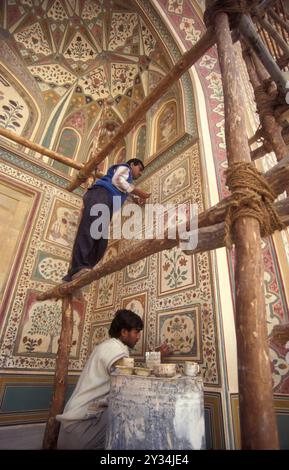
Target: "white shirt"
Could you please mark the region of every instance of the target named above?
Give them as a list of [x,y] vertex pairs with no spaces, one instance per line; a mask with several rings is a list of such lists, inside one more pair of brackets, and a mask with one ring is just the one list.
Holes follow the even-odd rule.
[[73,421],[87,419],[102,411],[104,406],[107,406],[107,399],[110,389],[110,372],[112,367],[115,362],[123,357],[129,357],[129,352],[128,347],[116,338],[111,338],[99,344],[95,347],[86,364],[82,372],[72,395],[65,407],[63,414],[57,415],[56,419],[64,424],[64,428]]
[[112,178],[112,184],[118,188],[121,192],[125,192],[130,193],[134,188],[134,186],[127,181],[129,176],[129,171],[130,171],[128,167],[123,165],[120,165],[115,171],[115,172]]

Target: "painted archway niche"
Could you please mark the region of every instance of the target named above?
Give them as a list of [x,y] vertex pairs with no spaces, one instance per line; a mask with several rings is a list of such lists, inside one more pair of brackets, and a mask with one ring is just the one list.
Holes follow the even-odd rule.
[[[39,121],[40,113],[34,101],[25,88],[19,83],[17,79],[10,74],[0,63],[0,127],[19,135],[26,137],[32,138],[37,128]],[[11,146],[11,141],[7,141]],[[2,138],[6,140],[3,136]]]
[[175,140],[179,133],[177,103],[175,99],[171,99],[162,105],[158,112],[156,114],[153,120],[152,126],[153,146],[153,153],[159,152],[161,150],[167,147],[171,142]]

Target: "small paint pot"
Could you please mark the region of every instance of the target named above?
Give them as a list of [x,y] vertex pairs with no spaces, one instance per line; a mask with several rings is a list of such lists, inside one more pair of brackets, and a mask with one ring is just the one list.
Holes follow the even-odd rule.
[[189,376],[194,377],[199,373],[200,369],[200,367],[198,363],[191,361],[186,361],[184,364],[184,372],[186,376]]

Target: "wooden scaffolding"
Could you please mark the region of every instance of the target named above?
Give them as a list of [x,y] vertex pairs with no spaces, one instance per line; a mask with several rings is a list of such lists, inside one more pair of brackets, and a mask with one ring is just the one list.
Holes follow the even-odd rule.
[[[289,55],[288,41],[289,37],[288,15],[282,1],[264,0],[207,0],[204,18],[208,30],[193,47],[187,51],[169,73],[154,89],[121,127],[109,143],[83,166],[0,128],[0,134],[79,170],[78,174],[66,189],[72,191],[81,185],[159,98],[210,48],[217,43],[223,84],[225,115],[225,130],[228,164],[227,183],[232,194],[198,216],[198,244],[191,254],[215,249],[219,247],[235,245],[235,265],[236,333],[237,343],[241,438],[243,449],[279,449],[278,436],[273,403],[272,380],[267,339],[263,285],[264,272],[261,248],[261,237],[269,235],[289,225],[289,197],[275,202],[278,196],[288,190],[289,172],[289,129],[284,118],[289,108],[286,101]],[[72,299],[75,290],[152,254],[178,246],[179,240],[168,239],[167,231],[163,240],[146,240],[139,242],[116,259],[112,259],[73,281],[61,284],[37,296],[39,300],[63,298],[63,311],[62,328],[56,362],[53,397],[43,445],[47,449],[55,448],[59,429],[55,416],[63,411],[73,324]],[[234,44],[235,40],[240,40],[244,59],[254,92],[261,125],[253,139],[248,142],[240,85],[240,77],[237,65]],[[258,172],[253,161],[271,151],[275,153],[278,163],[263,175]],[[276,336],[281,342],[289,339],[289,325],[277,329]],[[264,141],[256,150],[250,151],[250,144],[260,138]],[[191,221],[187,220],[187,230]]]

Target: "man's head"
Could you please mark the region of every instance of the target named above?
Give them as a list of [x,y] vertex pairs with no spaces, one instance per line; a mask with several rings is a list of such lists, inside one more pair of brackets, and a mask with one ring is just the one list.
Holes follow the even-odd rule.
[[143,162],[140,159],[134,158],[126,162],[130,167],[131,169],[133,179],[137,179],[141,176],[143,171],[144,171],[144,166]]
[[117,338],[121,340],[125,344],[131,348],[133,348],[140,338],[140,333],[143,328],[143,322],[141,318],[136,314],[130,310],[123,309],[117,311],[111,324],[109,331],[109,335],[113,338]]

